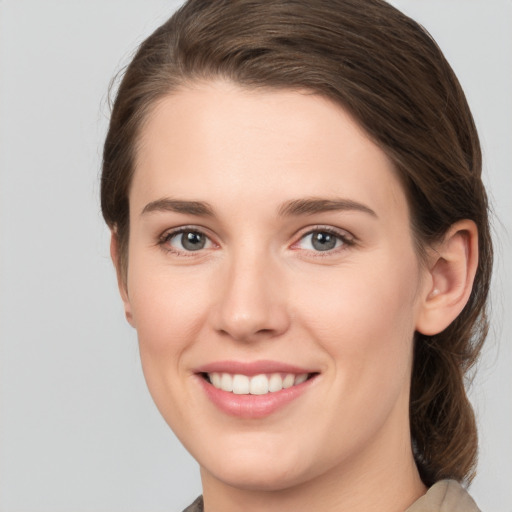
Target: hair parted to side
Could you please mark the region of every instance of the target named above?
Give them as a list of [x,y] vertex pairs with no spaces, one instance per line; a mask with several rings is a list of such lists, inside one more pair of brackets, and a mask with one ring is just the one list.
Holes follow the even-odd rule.
[[477,435],[473,411],[465,392],[465,378],[478,356],[487,331],[486,307],[492,264],[492,254],[486,194],[481,180],[481,153],[477,132],[463,92],[451,68],[431,36],[418,24],[382,0],[190,0],[142,44],[125,72],[115,100],[104,148],[101,199],[104,218],[118,239],[121,273],[126,277],[129,230],[129,209],[128,196],[135,165],[140,131],[152,108],[159,99],[190,83],[219,79],[229,80],[244,87],[308,90],[331,99],[350,112],[371,137],[394,162],[409,200],[413,231],[419,252],[441,238],[453,223],[462,219],[471,219],[477,224],[479,235],[479,264],[469,302],[458,318],[443,332],[432,337],[416,333],[410,404],[410,419],[414,456],[424,482],[429,485],[444,477],[469,482],[474,475],[477,452]]

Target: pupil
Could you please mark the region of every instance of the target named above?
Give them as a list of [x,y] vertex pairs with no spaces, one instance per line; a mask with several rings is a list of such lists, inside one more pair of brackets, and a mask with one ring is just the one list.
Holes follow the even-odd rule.
[[312,240],[312,244],[315,249],[319,251],[326,251],[335,248],[336,244],[336,237],[329,233],[323,232],[317,232],[313,234]]
[[191,251],[196,251],[204,248],[205,244],[205,238],[202,234],[195,232],[185,232],[182,236],[182,244],[185,249]]

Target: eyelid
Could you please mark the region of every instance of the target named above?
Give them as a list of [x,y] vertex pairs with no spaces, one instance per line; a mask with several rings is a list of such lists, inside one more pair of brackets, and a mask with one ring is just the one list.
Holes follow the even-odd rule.
[[161,247],[164,251],[181,256],[188,257],[198,256],[208,250],[213,248],[211,247],[202,248],[196,251],[179,250],[169,245],[168,242],[174,237],[182,233],[189,232],[196,232],[204,236],[215,249],[220,245],[214,241],[212,236],[209,234],[207,229],[196,225],[183,225],[165,230],[158,238],[156,245]]
[[[353,246],[357,243],[357,238],[347,230],[329,225],[314,225],[305,227],[298,231],[294,237],[295,241],[289,246],[293,250],[301,250],[309,252],[313,254],[317,257],[328,256]],[[164,251],[187,257],[198,256],[208,250],[219,248],[220,244],[216,242],[208,229],[197,225],[182,225],[174,228],[169,228],[159,235],[157,240],[156,245],[161,247]],[[187,231],[197,232],[206,237],[212,246],[195,251],[179,250],[166,244],[171,238]],[[320,251],[301,249],[297,246],[306,236],[311,235],[316,232],[325,232],[333,235],[339,238],[342,242],[342,246],[330,250]]]
[[303,228],[297,233],[295,242],[291,246],[292,249],[297,250],[302,250],[296,246],[307,236],[317,232],[325,232],[333,235],[339,238],[342,242],[342,246],[331,250],[321,251],[308,251],[320,257],[331,255],[347,248],[354,246],[357,242],[357,238],[347,230],[328,225],[314,225]]

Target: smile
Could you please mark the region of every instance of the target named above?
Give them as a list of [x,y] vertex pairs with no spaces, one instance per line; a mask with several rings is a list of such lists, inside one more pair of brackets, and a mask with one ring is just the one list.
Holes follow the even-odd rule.
[[208,399],[213,404],[223,413],[243,419],[262,419],[284,408],[289,404],[296,401],[307,392],[318,380],[320,373],[312,368],[299,367],[275,361],[257,361],[249,362],[227,361],[219,361],[196,368],[194,373],[200,386]]
[[217,389],[239,395],[264,395],[269,393],[273,393],[299,385],[306,381],[309,377],[309,373],[294,374],[290,373],[284,374],[280,373],[262,374],[251,376],[240,374],[236,374],[213,372],[204,374],[208,381]]

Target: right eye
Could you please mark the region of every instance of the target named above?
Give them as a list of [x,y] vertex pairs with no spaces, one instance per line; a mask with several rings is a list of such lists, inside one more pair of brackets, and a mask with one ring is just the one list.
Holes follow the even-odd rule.
[[194,252],[210,248],[213,244],[211,240],[202,232],[194,229],[179,229],[179,230],[168,232],[161,239],[160,244],[169,250],[177,253]]

